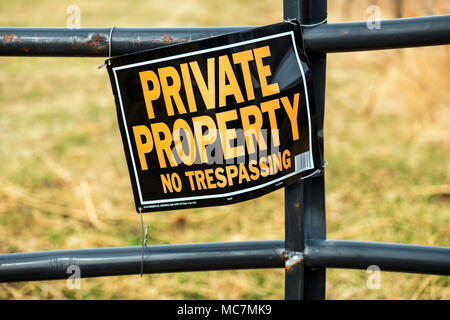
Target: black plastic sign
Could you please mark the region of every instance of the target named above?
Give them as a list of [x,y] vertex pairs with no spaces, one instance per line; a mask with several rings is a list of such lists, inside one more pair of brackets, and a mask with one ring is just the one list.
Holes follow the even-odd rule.
[[314,123],[315,116],[309,81],[310,71],[302,46],[301,28],[296,23],[284,22],[278,24],[250,29],[241,32],[144,51],[111,59],[108,70],[116,102],[118,119],[131,179],[137,211],[147,212],[229,204],[258,197],[318,173],[321,162],[317,147],[317,136]]

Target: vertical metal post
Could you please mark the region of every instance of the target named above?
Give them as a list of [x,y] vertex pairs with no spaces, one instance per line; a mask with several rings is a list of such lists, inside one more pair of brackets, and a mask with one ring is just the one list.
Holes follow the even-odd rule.
[[[285,188],[285,226],[286,252],[285,299],[304,299],[308,300],[317,299],[325,299],[325,284],[326,272],[324,268],[310,268],[305,266],[303,262],[303,253],[307,242],[311,239],[326,239],[325,194],[324,176],[319,176],[295,184]],[[314,90],[312,94],[315,101],[317,116],[315,120],[318,132],[320,152],[323,156],[323,133],[325,90],[326,64],[326,54],[320,53],[306,52],[311,66]],[[319,23],[327,18],[327,0],[284,0],[284,19],[296,18],[300,20],[301,24],[305,25]]]
[[305,240],[304,227],[305,223],[304,206],[304,184],[299,182],[285,188],[285,250],[284,254],[285,264],[285,300],[304,300],[304,288],[305,268],[303,258],[303,254],[305,247]]

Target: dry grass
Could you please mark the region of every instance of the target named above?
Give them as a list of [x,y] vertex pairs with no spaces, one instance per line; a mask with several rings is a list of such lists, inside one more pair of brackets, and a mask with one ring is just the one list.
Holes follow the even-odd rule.
[[[97,247],[138,245],[140,237],[139,220],[133,209],[132,194],[115,113],[114,103],[106,71],[96,69],[103,59],[47,58],[0,58],[0,249],[2,253]],[[448,246],[450,235],[449,175],[450,127],[449,89],[450,53],[448,46],[380,52],[330,55],[328,65],[326,132],[328,238],[393,242]],[[68,290],[64,281],[0,284],[0,299],[111,299],[179,299],[183,298],[232,299],[279,299],[283,297],[283,270],[254,270],[248,271],[206,272],[179,274],[83,279],[81,290]],[[278,22],[281,18],[281,1],[164,1],[142,1],[132,2],[75,1],[81,7],[83,27],[113,26],[156,26],[258,25]],[[273,239],[284,237],[283,192],[279,191],[258,199],[231,206],[149,214],[145,216],[145,222],[150,225],[150,244]],[[367,275],[362,271],[329,270],[327,274],[327,298],[332,299],[450,299],[450,283],[447,277],[383,273],[381,290],[369,290],[366,286]],[[0,20],[4,26],[45,26],[64,27],[67,18],[66,7],[74,1],[35,1],[0,2]],[[343,6],[343,1],[330,0],[330,21],[365,19],[368,2],[354,0],[350,10]],[[406,1],[405,15],[424,15],[423,0]],[[383,19],[394,16],[389,1],[380,1]],[[448,13],[447,2],[435,0],[435,13]]]

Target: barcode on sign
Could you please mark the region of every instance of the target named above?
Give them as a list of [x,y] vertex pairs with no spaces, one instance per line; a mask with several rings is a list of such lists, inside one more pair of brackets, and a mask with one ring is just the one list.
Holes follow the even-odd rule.
[[313,169],[314,168],[311,157],[311,153],[312,152],[308,151],[301,154],[295,156],[295,171],[297,172],[301,172],[309,169]]

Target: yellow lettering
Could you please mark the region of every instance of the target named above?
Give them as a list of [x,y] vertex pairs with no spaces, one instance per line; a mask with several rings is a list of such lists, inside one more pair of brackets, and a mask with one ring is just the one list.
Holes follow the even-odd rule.
[[[236,102],[240,103],[244,101],[244,99],[241,92],[236,78],[234,72],[227,55],[223,55],[218,57],[219,65],[219,107],[226,106],[226,97],[230,95],[234,95]],[[229,84],[226,84],[226,79],[228,79]]]
[[268,84],[267,81],[267,77],[272,75],[271,70],[269,65],[264,65],[262,59],[271,55],[269,46],[265,46],[259,48],[253,49],[253,51],[260,81],[262,94],[264,97],[267,96],[279,93],[280,92],[279,88],[278,83]]
[[271,127],[271,131],[273,144],[274,146],[278,146],[280,145],[279,134],[276,117],[275,110],[279,109],[280,107],[279,99],[275,99],[265,102],[261,103],[261,108],[262,112],[267,112],[269,117],[269,122]]
[[197,108],[194,95],[193,90],[191,79],[189,72],[188,64],[186,63],[182,63],[184,64],[180,64],[180,67],[184,86],[189,109],[190,112],[196,112]]
[[253,55],[252,50],[245,50],[247,51],[238,52],[233,54],[233,60],[234,64],[241,64],[242,73],[243,73],[244,82],[246,90],[247,100],[248,101],[255,99],[254,92],[251,75],[249,67],[249,61],[253,60]]
[[235,129],[228,129],[226,123],[237,119],[237,114],[236,110],[230,110],[225,112],[217,113],[216,115],[218,128],[220,133],[223,151],[225,160],[233,158],[242,156],[245,154],[245,150],[243,146],[230,147],[230,141],[236,138],[237,134]]
[[[192,118],[196,143],[199,150],[200,155],[201,159],[201,163],[207,163],[208,161],[206,150],[206,146],[211,144],[215,142],[217,138],[217,129],[214,121],[211,117],[207,116],[201,116]],[[203,127],[206,127],[207,129],[203,135]]]
[[[241,119],[242,121],[242,126],[244,131],[248,153],[251,154],[255,152],[256,150],[253,137],[257,137],[256,138],[260,150],[266,150],[267,146],[263,136],[261,130],[263,123],[263,119],[261,111],[257,106],[251,104],[251,106],[240,108]],[[254,122],[250,124],[250,116],[254,117]]]
[[[194,137],[190,127],[186,121],[180,118],[175,121],[173,129],[173,139],[177,153],[183,163],[189,166],[193,164],[195,160],[196,154],[196,150],[195,146]],[[183,143],[181,140],[181,130],[185,131],[184,132],[184,140],[186,140],[188,148],[188,152],[184,152]]]
[[205,104],[207,109],[215,109],[215,67],[214,58],[209,58],[207,61],[208,85],[207,87],[206,84],[197,62],[195,61],[189,63],[196,82]]
[[[165,168],[167,167],[164,155],[165,152],[171,166],[176,166],[176,162],[173,155],[171,151],[171,145],[172,139],[170,130],[168,126],[164,123],[151,123],[151,129],[153,134],[153,138],[158,158],[160,164],[160,168]],[[162,140],[160,134],[163,134],[164,138]]]
[[[150,152],[153,148],[153,142],[152,138],[151,133],[148,127],[144,125],[140,125],[136,126],[133,126],[133,131],[137,150],[141,166],[141,170],[148,170],[148,167],[145,155]],[[145,137],[146,142],[144,143],[141,136]]]
[[[172,99],[173,98],[179,113],[182,114],[186,113],[186,110],[182,101],[179,93],[181,86],[181,81],[178,73],[176,69],[171,66],[160,68],[159,67],[158,72],[165,102],[168,116],[174,116],[174,110],[173,106]],[[171,78],[173,83],[169,86],[168,78]]]
[[293,141],[295,141],[299,139],[299,134],[297,118],[298,118],[299,97],[299,93],[295,93],[293,101],[293,104],[291,105],[288,98],[287,97],[283,97],[280,99],[284,108],[285,109],[290,121],[291,125],[292,133],[293,137]]
[[[148,118],[151,119],[155,118],[152,102],[153,101],[158,99],[160,95],[160,86],[157,75],[153,71],[149,70],[147,71],[139,72],[140,79],[147,111]],[[153,84],[153,88],[151,91],[148,84],[149,80]]]

